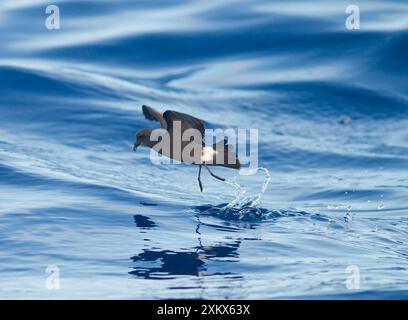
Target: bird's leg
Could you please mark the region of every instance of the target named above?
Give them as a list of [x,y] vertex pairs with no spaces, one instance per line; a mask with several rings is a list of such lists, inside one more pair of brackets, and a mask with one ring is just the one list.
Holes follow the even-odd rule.
[[202,183],[200,178],[201,174],[202,165],[199,165],[199,169],[198,178],[199,186],[202,193],[203,191]]
[[217,179],[223,181],[225,181],[225,179],[218,176],[211,172],[209,168],[208,168],[206,164],[205,167],[211,175],[212,176]]

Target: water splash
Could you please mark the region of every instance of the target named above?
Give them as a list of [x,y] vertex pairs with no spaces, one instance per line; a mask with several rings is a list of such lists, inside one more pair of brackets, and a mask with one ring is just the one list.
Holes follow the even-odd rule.
[[243,187],[236,181],[231,182],[227,181],[224,182],[235,188],[237,193],[235,198],[229,203],[223,206],[217,208],[217,214],[222,217],[229,219],[250,220],[256,218],[262,218],[263,214],[268,211],[259,207],[263,195],[266,191],[272,177],[269,171],[266,168],[260,167],[256,169],[256,173],[259,169],[265,173],[265,179],[263,183],[260,191],[255,195],[246,195],[248,190]]
[[261,201],[261,199],[263,195],[266,191],[272,177],[270,173],[266,168],[261,167],[257,169],[265,172],[265,176],[266,176],[261,190],[257,195],[254,200],[253,200],[251,205],[253,206],[257,206]]
[[229,203],[224,207],[226,208],[230,208],[234,207],[238,205],[243,201],[244,197],[247,192],[247,189],[243,188],[234,178],[234,181],[230,182],[226,180],[225,183],[233,187],[236,191],[236,195],[234,199]]

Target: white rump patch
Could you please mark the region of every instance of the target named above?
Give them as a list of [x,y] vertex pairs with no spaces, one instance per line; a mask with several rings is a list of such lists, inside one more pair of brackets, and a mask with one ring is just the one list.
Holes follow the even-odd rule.
[[215,157],[215,156],[217,153],[218,152],[211,147],[213,146],[205,146],[203,149],[201,159],[202,162],[212,162]]

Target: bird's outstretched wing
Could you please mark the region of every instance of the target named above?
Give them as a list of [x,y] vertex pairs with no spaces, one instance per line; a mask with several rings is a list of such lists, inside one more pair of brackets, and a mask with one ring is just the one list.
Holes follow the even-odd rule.
[[181,133],[183,134],[185,130],[192,129],[196,129],[200,131],[203,140],[205,136],[205,132],[204,121],[200,119],[194,117],[187,114],[170,110],[168,110],[163,113],[163,117],[165,120],[168,126],[168,130],[174,129],[173,128],[173,122],[176,121],[180,121],[181,125]]
[[150,107],[146,105],[143,105],[142,107],[143,113],[146,119],[160,122],[161,128],[165,129],[169,128],[168,127],[167,123],[163,116],[163,114]]

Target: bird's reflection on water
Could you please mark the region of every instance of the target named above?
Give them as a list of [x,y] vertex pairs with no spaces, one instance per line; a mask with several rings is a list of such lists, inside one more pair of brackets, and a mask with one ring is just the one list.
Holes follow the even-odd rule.
[[[260,240],[260,238],[240,238],[232,237],[231,233],[239,233],[243,229],[256,229],[262,222],[274,223],[281,218],[299,217],[311,222],[316,226],[319,222],[323,226],[337,228],[341,227],[340,223],[324,215],[308,213],[303,211],[277,210],[270,210],[253,207],[228,208],[225,204],[215,205],[206,205],[194,207],[197,224],[195,230],[198,244],[188,249],[171,250],[159,248],[146,248],[140,253],[130,258],[134,265],[129,273],[134,276],[149,279],[172,279],[178,276],[196,276],[229,275],[233,277],[242,277],[238,273],[232,272],[233,268],[228,268],[228,264],[239,261],[239,251],[242,241],[249,240]],[[200,231],[201,226],[213,229],[227,235],[224,242],[208,246],[202,244],[201,239],[202,235]],[[134,221],[137,227],[141,229],[140,233],[148,233],[150,229],[155,229],[158,225],[148,217],[140,214],[134,216]],[[223,263],[222,268],[215,268],[223,272],[215,271],[213,262]],[[223,223],[214,222],[213,218],[217,219]],[[149,241],[151,239],[143,239]]]
[[156,227],[156,222],[155,224],[152,220],[145,216],[139,214],[134,216],[134,221],[137,227],[140,228],[145,229],[149,229],[155,227]]
[[[213,258],[238,257],[237,249],[239,248],[240,243],[236,242],[229,245],[230,246],[225,245],[205,247],[199,247],[193,248],[194,250],[189,252],[165,250],[156,251],[152,250],[144,249],[143,252],[130,258],[137,264],[129,274],[149,279],[171,279],[175,276],[188,275],[192,276],[213,275],[228,275],[232,272],[212,273],[207,273],[206,261]],[[160,262],[158,266],[149,267],[148,264],[154,262]]]
[[[242,276],[231,272],[209,272],[207,265],[209,261],[220,259],[224,262],[237,262],[239,258],[238,250],[241,244],[241,240],[231,240],[227,243],[218,244],[210,246],[204,246],[201,242],[201,235],[200,230],[201,222],[198,215],[196,215],[198,223],[195,231],[197,235],[198,246],[192,247],[190,251],[183,249],[179,251],[152,249],[143,249],[141,253],[130,258],[134,262],[133,270],[129,272],[130,275],[147,279],[172,279],[178,276],[199,276],[222,275],[232,275],[234,278]],[[153,228],[157,225],[149,218],[142,215],[135,215],[134,219],[136,226],[144,230]]]

